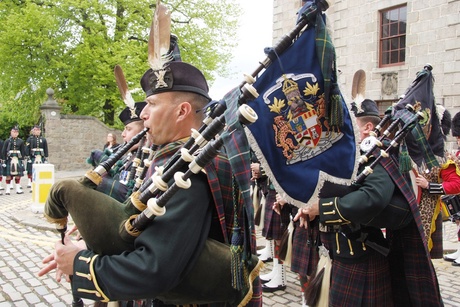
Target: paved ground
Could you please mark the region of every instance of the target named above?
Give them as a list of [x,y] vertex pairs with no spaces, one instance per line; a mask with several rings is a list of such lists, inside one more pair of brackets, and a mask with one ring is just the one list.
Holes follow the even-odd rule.
[[[25,188],[26,180],[23,180],[24,194],[19,194],[5,195],[0,195],[0,307],[13,306],[69,306],[72,299],[69,288],[69,284],[65,282],[57,283],[53,274],[38,279],[37,273],[41,267],[41,260],[53,250],[54,242],[60,238],[53,226],[46,222],[41,214],[32,212],[32,200],[29,189]],[[441,259],[433,260],[437,273],[445,306],[460,306],[460,267],[454,267],[448,262]],[[264,306],[300,306],[300,295],[299,284],[296,275],[287,270],[287,278],[288,283],[286,290],[273,293],[264,294]],[[445,252],[453,250],[457,248],[456,226],[450,222],[445,222],[443,226],[444,234],[444,248]],[[56,172],[56,180],[71,177],[81,177],[85,170],[73,172]],[[261,274],[268,273],[271,269],[271,263],[267,263]],[[259,236],[258,245],[265,246],[264,239]],[[85,306],[91,306],[93,302],[85,300]]]

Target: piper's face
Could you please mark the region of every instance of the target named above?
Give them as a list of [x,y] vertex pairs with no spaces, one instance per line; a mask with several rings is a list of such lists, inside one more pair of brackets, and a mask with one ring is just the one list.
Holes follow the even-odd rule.
[[142,131],[143,127],[143,122],[141,121],[135,121],[126,125],[122,133],[122,137],[124,142],[128,142],[135,136]]
[[140,116],[144,121],[144,127],[149,128],[148,135],[149,133],[149,138],[153,144],[162,145],[170,142],[176,140],[178,117],[180,117],[180,103],[175,102],[174,92],[166,92],[164,93],[155,94],[146,98],[147,104],[142,111]]

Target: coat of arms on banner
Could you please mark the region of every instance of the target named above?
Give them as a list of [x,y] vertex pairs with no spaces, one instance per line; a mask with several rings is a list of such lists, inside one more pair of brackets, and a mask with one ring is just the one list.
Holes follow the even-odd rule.
[[295,75],[292,74],[284,75],[278,79],[275,85],[266,92],[263,99],[270,111],[276,114],[274,118],[273,128],[275,137],[276,146],[281,148],[283,156],[286,158],[286,164],[291,164],[309,159],[328,149],[337,141],[342,137],[342,133],[334,133],[330,128],[327,120],[325,117],[325,111],[324,94],[318,95],[320,88],[314,75],[308,73]]

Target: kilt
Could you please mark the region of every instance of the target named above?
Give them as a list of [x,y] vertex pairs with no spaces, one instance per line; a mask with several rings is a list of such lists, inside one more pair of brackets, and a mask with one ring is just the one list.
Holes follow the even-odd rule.
[[[344,259],[337,257],[332,260],[331,281],[329,299],[329,306],[394,306],[393,302],[391,282],[390,268],[388,259],[381,254],[369,248],[368,251],[368,257],[362,258],[358,261],[354,262],[348,258]],[[321,240],[327,248],[335,246],[333,241],[336,236],[328,233],[321,233]]]
[[262,236],[269,240],[280,240],[287,229],[290,222],[290,211],[289,206],[284,205],[279,216],[273,209],[273,204],[276,200],[276,191],[272,189],[269,189],[266,197],[265,206],[264,226],[262,230]]
[[3,168],[3,176],[12,176],[16,177],[17,176],[22,177],[24,173],[24,171],[23,160],[18,160],[17,169],[17,174],[11,175],[11,165],[12,159],[11,157],[7,159],[5,163],[6,165],[7,166]]
[[436,275],[431,273],[434,269],[431,259],[426,255],[425,246],[421,238],[416,224],[413,220],[409,225],[399,230],[395,230],[391,231],[387,229],[387,236],[391,241],[391,251],[388,256],[391,268],[392,284],[395,303],[399,306],[443,306],[442,300]]
[[331,282],[329,300],[329,306],[393,306],[393,302],[391,288],[391,280],[388,260],[382,255],[376,252],[372,252],[376,255],[369,257],[368,261],[356,263],[344,263],[337,259],[333,260],[331,275]]
[[311,246],[307,246],[307,241],[309,237],[309,230],[299,226],[299,222],[295,222],[292,243],[291,270],[296,273],[303,277],[310,276],[316,272],[317,265],[319,260],[318,248],[316,240],[317,240],[319,233],[318,224],[317,219],[310,223],[311,229],[311,235],[310,239],[312,239]]

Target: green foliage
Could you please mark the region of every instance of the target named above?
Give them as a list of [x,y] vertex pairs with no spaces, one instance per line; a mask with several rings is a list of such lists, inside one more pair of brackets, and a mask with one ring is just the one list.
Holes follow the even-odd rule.
[[[110,126],[121,128],[117,115],[124,107],[113,74],[114,65],[119,64],[123,69],[136,102],[145,98],[138,82],[147,68],[147,43],[156,0],[12,0],[0,2],[0,87],[0,137],[6,138],[13,124],[30,127],[39,121],[40,114],[39,107],[46,99],[46,88],[52,88],[55,92],[55,98],[63,108],[61,112],[94,116]],[[234,1],[202,0],[189,1],[175,0],[164,0],[164,4],[170,9],[172,16],[172,32],[178,36],[182,59],[195,65],[202,70],[211,84],[217,74],[226,75],[225,65],[231,60],[231,49],[236,45],[235,36],[239,7]]]

